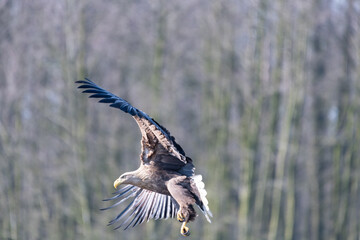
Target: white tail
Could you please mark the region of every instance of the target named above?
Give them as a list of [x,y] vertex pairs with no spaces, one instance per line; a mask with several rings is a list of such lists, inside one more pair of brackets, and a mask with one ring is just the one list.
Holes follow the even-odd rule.
[[203,205],[204,206],[199,206],[201,210],[205,216],[208,221],[209,222],[211,223],[210,217],[214,217],[213,216],[208,206],[208,201],[206,197],[207,193],[205,189],[205,185],[202,180],[202,175],[194,175],[196,176],[192,176],[192,178],[194,181],[195,185],[197,188],[200,194],[200,200],[202,201]]

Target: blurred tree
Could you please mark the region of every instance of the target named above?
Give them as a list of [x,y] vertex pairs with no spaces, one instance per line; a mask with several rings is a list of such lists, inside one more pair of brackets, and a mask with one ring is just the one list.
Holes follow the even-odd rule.
[[356,240],[360,238],[360,130],[359,126],[360,100],[360,4],[358,0],[341,1],[331,0],[296,1],[274,0],[236,1],[232,0],[212,1],[201,0],[171,1],[158,0],[148,1],[46,1],[2,0],[0,4],[0,163],[0,239],[160,239],[178,238],[178,223],[174,220],[152,222],[124,232],[112,230],[105,225],[118,211],[98,211],[105,205],[100,201],[113,192],[112,183],[122,172],[137,168],[140,133],[136,131],[136,124],[127,116],[78,94],[73,81],[88,77],[147,112],[168,128],[198,167],[197,171],[204,175],[214,220],[211,226],[200,217],[192,226],[193,239],[315,239],[345,239]]

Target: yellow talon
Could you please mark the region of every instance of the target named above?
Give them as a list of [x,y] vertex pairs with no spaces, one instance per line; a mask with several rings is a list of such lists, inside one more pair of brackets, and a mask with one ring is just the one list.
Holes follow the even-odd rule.
[[177,215],[177,220],[180,222],[184,222],[185,220],[185,218],[181,212],[178,212]]
[[180,233],[184,236],[185,236],[185,237],[190,235],[190,232],[188,227],[186,227],[186,222],[182,222],[184,223],[182,224]]

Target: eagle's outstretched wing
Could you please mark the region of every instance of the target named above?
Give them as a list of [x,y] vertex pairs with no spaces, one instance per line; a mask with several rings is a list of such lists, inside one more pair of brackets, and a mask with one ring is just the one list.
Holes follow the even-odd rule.
[[[76,81],[76,83],[81,84],[78,88],[85,89],[82,93],[91,93],[90,98],[101,98],[100,103],[109,103],[111,107],[117,108],[133,116],[137,123],[142,133],[142,151],[141,158],[143,165],[153,161],[161,168],[168,170],[174,170],[186,175],[190,176],[194,174],[194,167],[190,158],[186,157],[185,153],[179,144],[177,144],[174,137],[170,135],[169,131],[158,123],[144,112],[132,106],[130,103],[123,99],[100,87],[86,77],[85,80]],[[155,156],[152,155],[156,152]]]
[[129,199],[133,199],[123,211],[107,224],[111,225],[119,223],[114,229],[122,228],[125,230],[131,226],[132,227],[142,223],[151,219],[161,219],[174,218],[179,208],[179,206],[175,200],[171,196],[158,193],[147,190],[131,185],[127,185],[114,193],[117,194],[111,198],[103,200],[105,201],[114,200],[118,200],[118,202],[111,206],[101,210],[106,210],[117,206]]

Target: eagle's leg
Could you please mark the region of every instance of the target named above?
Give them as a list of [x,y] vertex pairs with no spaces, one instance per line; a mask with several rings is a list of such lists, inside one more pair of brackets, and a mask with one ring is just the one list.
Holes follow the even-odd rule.
[[[185,236],[189,236],[190,234],[189,228],[185,225],[193,218],[193,216],[189,214],[189,206],[185,206],[181,207],[180,205],[180,208],[177,213],[177,217],[178,221],[182,222],[181,228],[180,231],[181,235]],[[190,216],[192,217],[190,220]]]
[[185,221],[185,217],[183,213],[182,212],[181,206],[177,213],[177,220],[180,222],[184,222]]
[[197,202],[193,196],[194,194],[189,190],[190,186],[186,187],[186,179],[185,175],[180,177],[174,178],[168,181],[167,187],[172,197],[175,199],[179,206],[179,209],[177,213],[177,220],[183,223],[181,227],[180,232],[183,236],[189,236],[190,234],[189,228],[185,226],[189,221],[193,221],[196,216],[195,208],[194,210],[193,205]]
[[187,221],[184,221],[181,227],[180,232],[183,236],[189,236],[190,234],[189,228],[187,226],[186,228]]

